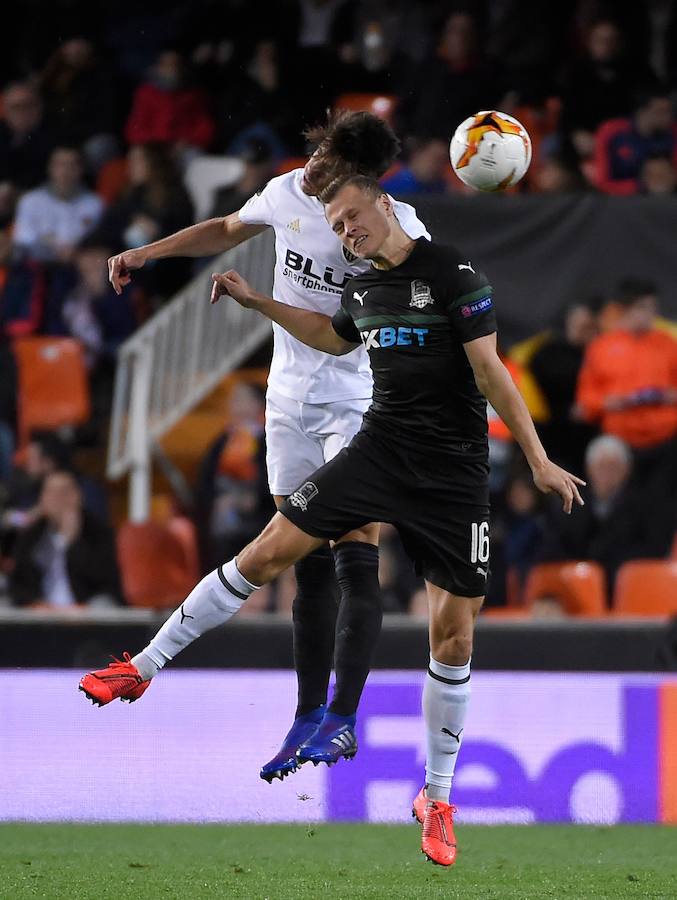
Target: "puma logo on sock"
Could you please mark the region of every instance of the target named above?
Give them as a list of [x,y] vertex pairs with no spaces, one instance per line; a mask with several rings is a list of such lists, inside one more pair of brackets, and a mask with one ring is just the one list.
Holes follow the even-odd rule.
[[184,613],[184,606],[183,603],[180,609],[181,615],[181,624],[180,622],[181,626],[186,618],[192,619],[196,618],[194,616],[187,614]]

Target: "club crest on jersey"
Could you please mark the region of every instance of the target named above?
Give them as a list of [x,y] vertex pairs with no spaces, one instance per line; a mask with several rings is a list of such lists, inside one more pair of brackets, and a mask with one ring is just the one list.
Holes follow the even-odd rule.
[[305,512],[308,508],[308,504],[319,492],[315,484],[311,482],[306,482],[289,496],[289,501],[291,505]]
[[348,264],[353,264],[358,257],[349,250],[344,246],[342,246],[342,251],[344,258]]
[[430,286],[421,280],[415,280],[411,282],[411,294],[410,307],[422,309],[434,303],[434,299],[432,298]]

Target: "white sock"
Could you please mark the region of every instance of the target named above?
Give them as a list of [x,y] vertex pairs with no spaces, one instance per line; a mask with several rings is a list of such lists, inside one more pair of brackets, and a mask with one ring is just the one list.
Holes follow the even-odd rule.
[[180,607],[173,612],[151,641],[148,646],[131,660],[144,680],[151,678],[183,649],[204,633],[228,621],[241,607],[257,586],[251,584],[240,574],[234,559],[204,577],[195,587]]
[[426,780],[426,795],[429,799],[449,802],[452,780],[461,743],[463,728],[470,697],[470,660],[463,666],[448,666],[431,658],[424,686],[422,704],[427,737]]

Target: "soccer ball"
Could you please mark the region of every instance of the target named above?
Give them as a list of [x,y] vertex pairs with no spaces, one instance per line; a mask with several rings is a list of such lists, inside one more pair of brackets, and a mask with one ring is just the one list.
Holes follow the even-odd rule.
[[524,176],[530,164],[532,152],[530,136],[520,122],[508,114],[491,110],[479,112],[463,121],[456,130],[450,144],[450,155],[452,166],[456,174],[466,185],[481,191],[498,191],[514,185]]

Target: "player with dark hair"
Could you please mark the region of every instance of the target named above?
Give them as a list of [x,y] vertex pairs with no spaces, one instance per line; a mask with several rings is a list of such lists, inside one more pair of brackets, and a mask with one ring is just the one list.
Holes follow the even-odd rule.
[[[235,558],[204,578],[151,642],[154,651],[169,660],[198,635],[231,617],[254,590],[326,542],[375,520],[395,524],[409,553],[425,580],[429,603],[431,658],[422,701],[427,731],[426,784],[414,802],[415,813],[423,825],[422,852],[444,866],[455,862],[456,846],[449,795],[468,705],[473,629],[484,595],[489,563],[488,448],[485,396],[505,421],[523,449],[539,490],[558,492],[568,513],[583,482],[552,463],[546,456],[522,398],[496,352],[496,327],[491,287],[472,262],[452,248],[409,237],[396,219],[393,202],[374,180],[357,175],[333,185],[325,195],[328,222],[350,252],[373,263],[371,269],[351,279],[343,290],[340,309],[332,316],[292,307],[256,293],[236,271],[214,276],[216,294],[228,294],[244,306],[254,308],[310,346],[340,358],[364,345],[374,374],[373,401],[351,443],[293,490],[263,532]],[[343,728],[332,736],[352,756],[356,750],[350,728]],[[84,677],[81,688],[91,695],[102,694],[96,678],[106,678],[106,671]],[[316,733],[299,750],[299,760],[314,759],[304,751],[318,744]],[[141,693],[145,687],[138,675],[134,689]]]
[[[147,246],[123,252],[109,260],[110,280],[118,294],[131,279],[131,273],[148,261],[177,256],[204,256],[224,252],[272,226],[275,233],[276,258],[273,295],[287,304],[332,315],[338,309],[343,286],[352,275],[364,269],[366,264],[344,248],[326,223],[322,203],[314,196],[336,176],[363,173],[378,177],[391,165],[401,145],[389,125],[366,111],[331,114],[324,125],[308,129],[307,137],[318,145],[306,166],[274,178],[236,213],[202,222]],[[378,579],[378,525],[366,524],[337,541],[332,552],[326,543],[296,565],[297,593],[293,603],[294,658],[298,679],[298,698],[295,720],[278,753],[260,770],[263,779],[282,778],[297,768],[297,748],[323,724],[324,742],[315,748],[315,760],[330,763],[345,755],[345,747],[331,741],[335,731],[354,727],[355,715],[381,625],[382,609]],[[273,355],[266,400],[267,466],[270,490],[278,505],[307,477],[344,447],[358,430],[372,396],[372,378],[365,350],[337,360],[305,345],[275,325]],[[144,681],[153,677],[166,660],[151,647],[134,658],[122,674],[140,672]],[[430,237],[410,206],[397,202],[393,206],[405,231],[413,238]],[[325,707],[333,656],[337,684],[330,707]],[[341,601],[337,619],[337,579]],[[219,298],[216,285],[211,302]]]

